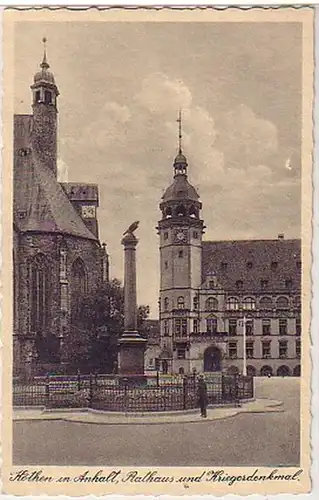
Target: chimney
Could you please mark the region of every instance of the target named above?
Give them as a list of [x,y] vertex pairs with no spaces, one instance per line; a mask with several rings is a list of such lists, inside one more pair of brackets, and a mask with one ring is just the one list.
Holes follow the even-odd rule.
[[284,240],[285,237],[283,233],[279,233],[281,234],[278,234],[278,240]]

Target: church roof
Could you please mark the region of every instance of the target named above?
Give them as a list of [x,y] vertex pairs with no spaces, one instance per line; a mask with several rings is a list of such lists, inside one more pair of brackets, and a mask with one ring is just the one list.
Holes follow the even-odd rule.
[[32,147],[31,135],[32,129],[32,115],[15,115],[14,122],[14,220],[20,231],[34,231],[54,233],[62,233],[93,240],[97,239],[86,226],[70,202],[64,190],[57,180],[54,173],[40,161]]
[[166,190],[162,198],[163,202],[185,200],[198,201],[199,196],[196,190],[188,181],[186,175],[176,175],[172,183]]
[[225,241],[204,241],[202,246],[203,250],[202,259],[202,278],[204,282],[209,275],[214,275],[223,290],[236,292],[241,281],[244,292],[261,290],[261,281],[267,281],[266,287],[262,290],[265,295],[272,290],[285,292],[285,280],[291,280],[293,290],[300,289],[301,239],[285,239],[279,238],[274,240],[247,240]]

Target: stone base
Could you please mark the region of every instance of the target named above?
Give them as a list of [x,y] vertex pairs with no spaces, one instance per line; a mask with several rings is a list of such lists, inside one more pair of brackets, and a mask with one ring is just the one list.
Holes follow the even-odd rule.
[[143,338],[135,331],[131,331],[129,332],[124,332],[124,333],[119,341],[118,371],[120,375],[144,375],[144,356],[147,340]]

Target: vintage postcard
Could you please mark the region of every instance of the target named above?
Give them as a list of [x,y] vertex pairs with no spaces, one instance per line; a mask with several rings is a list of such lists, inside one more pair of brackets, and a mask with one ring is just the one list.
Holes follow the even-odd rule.
[[3,300],[3,492],[17,495],[160,494],[172,495],[301,493],[310,491],[311,358],[310,353],[311,304],[313,41],[313,8],[263,9],[83,9],[8,9],[4,16],[4,41]]

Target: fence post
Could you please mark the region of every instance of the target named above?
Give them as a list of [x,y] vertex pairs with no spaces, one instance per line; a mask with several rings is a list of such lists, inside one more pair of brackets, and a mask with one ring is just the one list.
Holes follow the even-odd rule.
[[159,386],[159,372],[157,369],[156,378],[156,382],[158,388]]
[[187,409],[187,378],[185,375],[183,378],[183,408],[184,410]]
[[81,387],[81,374],[79,369],[77,372],[77,390],[80,391]]
[[89,404],[90,408],[92,406],[93,396],[93,380],[92,373],[90,373],[89,384]]
[[49,406],[50,396],[50,381],[49,374],[46,375],[45,384],[45,405],[48,406]]

